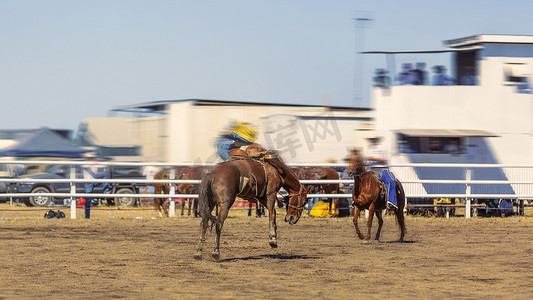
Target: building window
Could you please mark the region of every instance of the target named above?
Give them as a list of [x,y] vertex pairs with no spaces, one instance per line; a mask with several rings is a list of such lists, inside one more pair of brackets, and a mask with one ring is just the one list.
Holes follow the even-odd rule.
[[410,136],[399,134],[397,149],[399,153],[424,154],[448,154],[455,155],[464,153],[464,139],[459,137],[425,137]]

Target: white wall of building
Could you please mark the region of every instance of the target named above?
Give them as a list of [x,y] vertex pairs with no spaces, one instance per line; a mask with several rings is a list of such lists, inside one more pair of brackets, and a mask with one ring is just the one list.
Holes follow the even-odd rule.
[[[333,112],[321,107],[314,107],[263,105],[194,105],[190,102],[178,102],[169,105],[169,139],[167,161],[188,162],[202,162],[218,160],[215,147],[216,139],[227,130],[232,122],[237,121],[250,123],[256,130],[258,134],[256,141],[267,148],[280,151],[283,157],[289,162],[323,162],[327,160],[334,160],[341,161],[346,156],[347,148],[361,146],[362,139],[357,137],[358,130],[367,125],[363,125],[371,119],[370,112],[353,110]],[[287,116],[294,121],[293,128],[295,132],[292,136],[285,127],[281,133],[278,128],[285,126],[284,121],[274,116]],[[268,132],[273,128],[279,131],[275,132]]]

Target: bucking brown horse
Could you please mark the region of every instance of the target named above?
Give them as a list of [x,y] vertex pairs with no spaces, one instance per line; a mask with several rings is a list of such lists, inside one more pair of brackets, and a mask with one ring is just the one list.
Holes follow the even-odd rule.
[[[354,178],[354,186],[352,194],[354,209],[354,216],[353,221],[357,236],[362,239],[368,242],[371,236],[371,230],[374,213],[378,219],[378,227],[375,239],[379,240],[383,223],[382,212],[387,206],[386,192],[386,188],[380,178],[379,173],[373,170],[366,170],[363,157],[358,150],[352,150],[349,159],[348,174]],[[396,178],[396,187],[395,191],[398,205],[395,209],[395,213],[399,227],[401,232],[399,241],[403,241],[406,232],[403,212],[405,205],[405,195],[402,184]],[[368,231],[366,238],[360,231],[358,225],[358,219],[360,211],[369,209],[369,215],[367,223]]]
[[[272,248],[277,248],[277,233],[275,205],[277,198],[277,193],[282,187],[290,193],[285,221],[295,225],[298,221],[305,206],[307,191],[300,183],[296,175],[281,159],[276,152],[268,151],[259,160],[248,157],[230,160],[219,164],[201,180],[199,195],[199,203],[201,220],[200,231],[200,237],[194,257],[202,260],[202,252],[205,239],[206,231],[210,223],[216,227],[216,232],[214,248],[211,255],[216,260],[220,260],[220,239],[224,222],[228,215],[229,210],[237,197],[247,200],[256,200],[267,208],[269,215],[269,243]],[[211,212],[217,203],[219,207],[218,217],[213,216]]]

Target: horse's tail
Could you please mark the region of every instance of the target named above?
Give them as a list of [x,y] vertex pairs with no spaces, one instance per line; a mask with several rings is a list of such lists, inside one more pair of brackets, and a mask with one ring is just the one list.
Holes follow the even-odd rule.
[[207,222],[208,225],[210,221],[212,230],[213,225],[217,223],[217,218],[212,215],[211,212],[215,205],[215,200],[213,196],[212,187],[212,183],[214,178],[212,174],[208,173],[202,180],[199,189],[199,212],[202,222]]
[[396,213],[396,218],[401,231],[400,241],[403,241],[404,236],[406,232],[405,222],[404,217],[404,210],[406,203],[406,199],[404,190],[402,185],[400,181],[396,179],[396,191],[397,201],[398,207],[395,213]]

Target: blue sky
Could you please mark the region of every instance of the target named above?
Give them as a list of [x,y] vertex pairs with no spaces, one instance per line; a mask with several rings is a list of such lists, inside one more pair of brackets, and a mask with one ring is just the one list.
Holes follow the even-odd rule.
[[[444,40],[479,34],[514,34],[533,35],[533,1],[524,0],[492,1],[425,1],[269,0],[206,0],[172,1],[98,0],[86,1],[64,0],[1,0],[0,5],[0,57],[0,97],[3,109],[0,129],[38,128],[43,126],[76,130],[83,118],[106,116],[109,109],[115,106],[162,100],[193,98],[321,105],[326,94],[336,106],[369,106],[370,81],[374,68],[385,67],[385,57],[380,55],[356,55],[362,47],[366,50],[440,49]],[[396,58],[397,63],[426,61],[429,66],[449,63],[448,55],[401,55]],[[356,17],[370,17],[364,29],[356,28]]]

